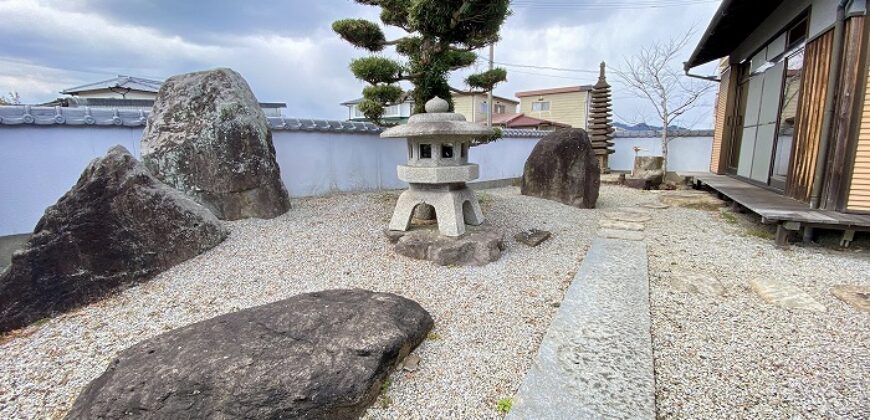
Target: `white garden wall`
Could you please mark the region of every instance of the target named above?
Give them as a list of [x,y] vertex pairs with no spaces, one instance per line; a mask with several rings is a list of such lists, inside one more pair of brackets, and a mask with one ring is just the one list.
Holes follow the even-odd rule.
[[[116,144],[121,144],[138,157],[142,127],[88,127],[19,125],[0,127],[0,236],[30,232],[47,207],[52,204],[74,184],[87,164]],[[312,131],[276,131],[272,135],[283,180],[292,197],[311,196],[342,192],[405,188],[406,184],[397,178],[396,165],[407,160],[407,149],[404,140],[379,138],[376,134],[360,134]],[[536,143],[538,138],[505,138],[500,141],[470,149],[470,160],[481,165],[480,181],[520,177],[526,158]]]
[[[0,107],[0,165],[0,236],[30,232],[44,212],[46,207],[52,204],[74,184],[89,161],[103,154],[111,147],[119,143],[139,157],[139,141],[143,131],[144,115],[140,113],[41,108],[19,107]],[[292,197],[323,195],[329,193],[403,188],[407,186],[397,178],[396,166],[407,159],[407,149],[404,140],[378,138],[378,128],[368,124],[327,121],[297,120],[269,118],[282,178]],[[472,148],[469,160],[480,165],[480,182],[520,177],[527,157],[543,133],[506,129],[504,138],[496,142]],[[675,139],[672,145],[672,167],[676,170],[705,170],[709,166],[710,138]],[[630,148],[637,144],[655,154],[657,138],[617,138],[616,153],[611,156],[611,169],[630,170],[634,153]]]

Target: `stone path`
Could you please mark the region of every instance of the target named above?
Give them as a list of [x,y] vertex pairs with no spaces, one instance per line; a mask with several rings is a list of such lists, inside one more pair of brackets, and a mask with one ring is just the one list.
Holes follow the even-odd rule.
[[649,301],[649,286],[644,223],[653,219],[644,209],[618,209],[607,213],[599,222],[598,238],[594,241],[570,287],[541,345],[538,355],[517,394],[514,407],[507,417],[513,419],[578,419],[610,417],[623,418],[655,418],[655,398]]
[[795,309],[822,312],[826,310],[825,306],[821,304],[800,289],[790,283],[773,279],[755,279],[750,282],[751,289],[764,300],[769,303],[777,305],[786,309]]
[[831,288],[831,293],[836,297],[856,309],[870,313],[870,286],[852,285],[841,285]]
[[655,412],[652,346],[650,331],[649,288],[646,247],[645,242],[596,238],[586,255],[541,345],[536,359],[519,389],[508,419],[654,418]]

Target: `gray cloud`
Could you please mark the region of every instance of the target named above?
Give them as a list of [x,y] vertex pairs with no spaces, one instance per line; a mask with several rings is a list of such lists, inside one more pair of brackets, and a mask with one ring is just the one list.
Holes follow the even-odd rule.
[[[377,8],[358,5],[349,0],[243,2],[224,0],[210,1],[0,0],[0,15],[8,17],[0,28],[0,91],[17,90],[28,103],[52,100],[60,89],[123,74],[160,78],[182,72],[224,66],[234,68],[244,75],[261,101],[287,101],[289,115],[314,118],[346,118],[341,101],[359,96],[362,85],[346,68],[351,59],[366,54],[340,40],[330,29],[331,22],[341,17],[363,17],[376,20]],[[505,63],[595,70],[602,59],[613,67],[651,40],[677,36],[693,26],[703,29],[715,9],[715,2],[654,9],[593,8],[589,2],[574,4],[565,0],[534,0],[546,6],[524,7],[533,0],[518,0],[514,12],[502,29],[503,40],[496,48],[496,61]],[[498,95],[511,96],[518,91],[548,87],[595,83],[595,73],[508,67],[509,81],[496,89]],[[614,94],[617,113],[626,119],[653,121],[649,107],[616,86]],[[708,127],[712,122],[712,106],[685,116],[685,123]],[[452,82],[458,85],[470,70],[453,75]],[[485,62],[479,62],[477,70],[485,69]],[[606,0],[610,4],[627,2]]]

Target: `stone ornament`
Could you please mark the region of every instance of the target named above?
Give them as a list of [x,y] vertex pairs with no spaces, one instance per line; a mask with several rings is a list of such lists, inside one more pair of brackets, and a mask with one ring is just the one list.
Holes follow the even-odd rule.
[[415,207],[422,205],[434,206],[439,232],[445,236],[458,237],[465,233],[465,224],[480,225],[485,221],[474,192],[465,184],[479,177],[479,165],[467,162],[472,139],[492,135],[491,129],[465,120],[463,115],[449,112],[449,105],[446,100],[436,97],[425,103],[426,112],[411,116],[407,124],[388,129],[381,134],[381,138],[407,138],[409,163],[397,167],[398,178],[409,183],[409,188],[400,195],[389,226],[390,231],[408,231]]
[[599,160],[599,165],[602,173],[609,173],[608,158],[609,154],[614,154],[613,134],[615,130],[612,126],[611,86],[607,83],[605,73],[605,62],[600,63],[600,73],[598,81],[593,87],[591,95],[591,102],[589,118],[588,130],[591,143],[596,156]]

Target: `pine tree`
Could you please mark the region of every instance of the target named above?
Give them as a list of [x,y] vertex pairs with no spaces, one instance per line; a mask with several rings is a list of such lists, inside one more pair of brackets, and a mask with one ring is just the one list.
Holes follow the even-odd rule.
[[410,93],[413,100],[415,113],[424,112],[425,102],[436,96],[448,101],[452,112],[451,92],[483,93],[489,91],[498,83],[506,80],[506,70],[498,68],[471,75],[465,79],[471,90],[463,91],[449,86],[447,78],[450,72],[470,66],[479,58],[475,50],[494,44],[499,38],[499,30],[509,13],[509,0],[355,0],[362,4],[380,6],[382,24],[399,27],[409,35],[388,42],[379,24],[362,19],[344,19],[333,22],[333,30],[354,46],[376,53],[388,46],[394,46],[397,53],[407,58],[404,63],[377,55],[356,59],[351,62],[350,69],[357,78],[370,84],[363,89],[363,101],[357,105],[368,119],[380,124],[384,106],[397,103],[404,94],[398,82],[407,81],[415,86]]

